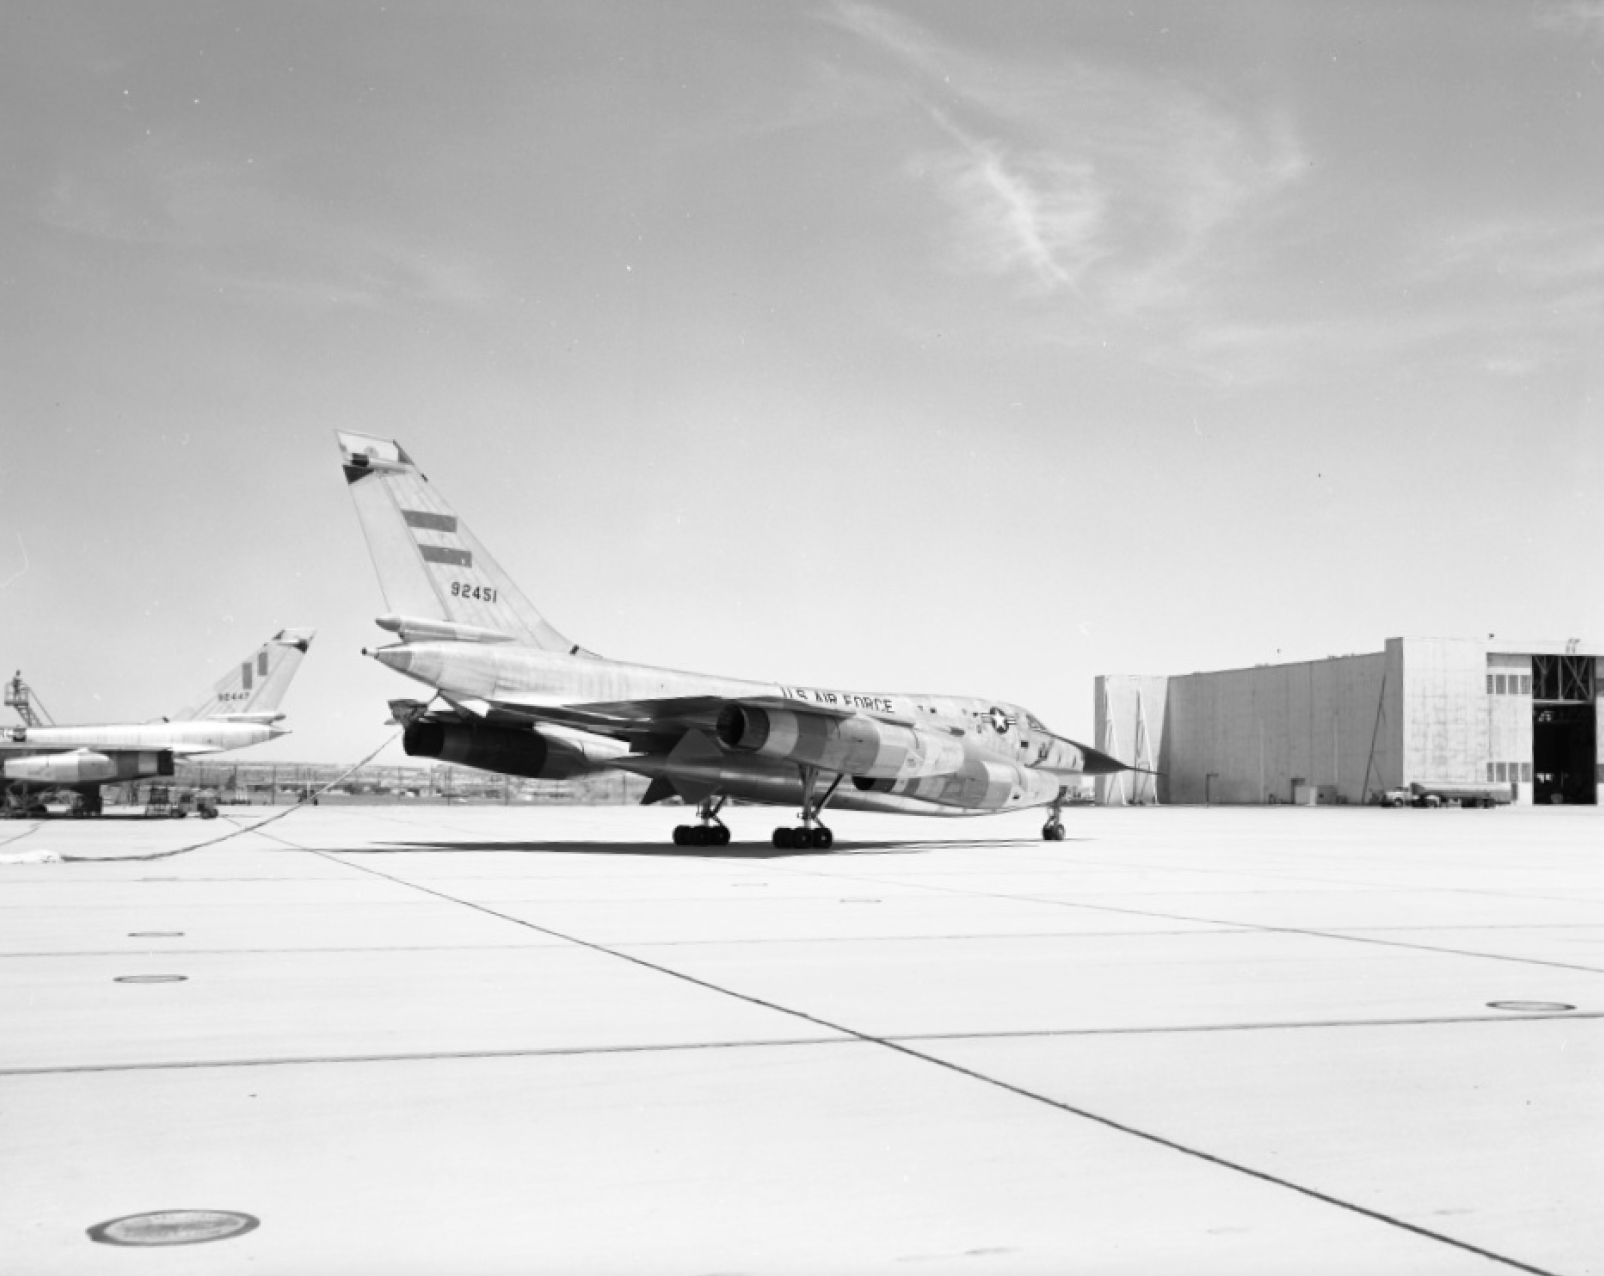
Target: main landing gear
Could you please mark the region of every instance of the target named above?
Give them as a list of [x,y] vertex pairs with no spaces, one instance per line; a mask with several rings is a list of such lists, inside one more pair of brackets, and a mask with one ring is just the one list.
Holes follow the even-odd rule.
[[773,831],[772,845],[779,849],[829,849],[833,844],[833,832],[817,820],[818,816],[835,792],[843,777],[838,773],[821,799],[815,802],[813,794],[818,775],[818,767],[800,766],[803,790],[802,825],[794,828],[779,827]]
[[703,799],[698,808],[698,824],[693,826],[682,825],[675,828],[673,835],[674,844],[678,846],[727,846],[731,840],[731,831],[718,819],[718,814],[727,799],[721,796],[716,801],[712,798]]
[[772,833],[772,843],[775,848],[786,849],[829,849],[833,844],[833,831],[822,825],[816,825],[812,827],[802,826],[793,828],[777,827]]

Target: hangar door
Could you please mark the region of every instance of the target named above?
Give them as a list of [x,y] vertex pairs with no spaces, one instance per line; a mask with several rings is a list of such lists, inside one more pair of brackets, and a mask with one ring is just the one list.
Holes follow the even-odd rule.
[[1598,766],[1595,661],[1591,655],[1536,655],[1532,656],[1533,682],[1533,771],[1535,803],[1596,804]]

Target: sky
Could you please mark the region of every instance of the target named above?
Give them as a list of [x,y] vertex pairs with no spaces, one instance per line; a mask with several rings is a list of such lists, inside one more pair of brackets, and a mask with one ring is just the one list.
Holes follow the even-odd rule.
[[239,758],[353,762],[387,741],[385,701],[417,686],[360,655],[384,607],[337,463],[336,428],[397,438],[555,626],[592,650],[639,663],[840,689],[973,694],[1023,703],[1055,729],[1091,742],[1098,673],[1182,673],[1373,650],[1398,635],[1604,639],[1604,502],[1604,0],[865,3],[453,3],[11,0],[0,10],[0,668],[21,670],[57,722],[142,720],[178,709],[281,626],[320,630],[286,705],[295,734]]

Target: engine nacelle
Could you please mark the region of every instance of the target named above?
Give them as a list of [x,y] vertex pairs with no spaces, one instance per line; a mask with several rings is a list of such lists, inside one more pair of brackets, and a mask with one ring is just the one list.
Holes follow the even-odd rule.
[[963,766],[964,748],[957,737],[862,716],[840,718],[822,714],[730,704],[720,712],[715,733],[720,742],[734,751],[806,765],[857,777],[900,779],[949,774]]
[[62,753],[32,755],[6,759],[3,764],[3,775],[8,780],[36,785],[65,785],[114,782],[157,776],[172,776],[174,772],[174,756],[169,750],[107,753],[86,750],[76,750]]
[[628,749],[623,743],[550,728],[539,730],[499,727],[476,723],[453,723],[423,720],[407,726],[403,735],[403,747],[408,756],[427,757],[493,772],[543,780],[560,780],[601,769]]

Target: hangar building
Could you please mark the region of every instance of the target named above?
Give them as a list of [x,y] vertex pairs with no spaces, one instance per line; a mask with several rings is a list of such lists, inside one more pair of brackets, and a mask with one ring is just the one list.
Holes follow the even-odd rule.
[[1156,777],[1127,774],[1098,778],[1097,799],[1102,802],[1261,803],[1304,801],[1360,804],[1384,789],[1420,782],[1507,781],[1521,804],[1597,804],[1604,754],[1597,690],[1604,672],[1604,650],[1576,639],[1556,642],[1516,642],[1488,639],[1392,638],[1381,652],[1298,663],[1172,676],[1106,675],[1096,678],[1097,747],[1162,774]]

